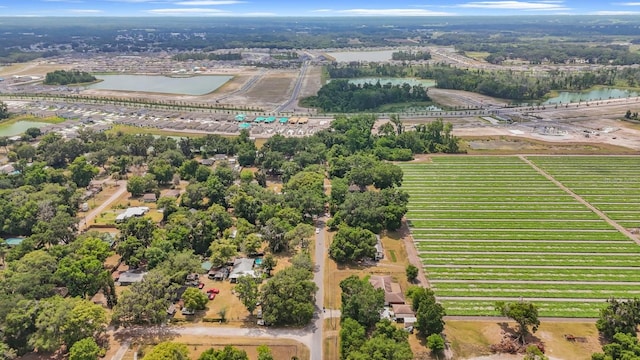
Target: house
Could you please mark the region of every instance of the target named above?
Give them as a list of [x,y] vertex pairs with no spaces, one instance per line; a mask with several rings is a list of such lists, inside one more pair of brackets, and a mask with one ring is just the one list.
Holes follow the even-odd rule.
[[154,203],[157,201],[157,197],[155,193],[147,193],[143,195],[143,202],[148,203]]
[[148,272],[140,270],[129,270],[119,274],[118,278],[116,280],[123,286],[127,286],[136,283],[141,282]]
[[167,314],[168,316],[172,316],[175,315],[176,311],[176,306],[175,304],[171,304],[168,308],[167,310]]
[[228,279],[229,277],[230,282],[235,283],[239,277],[245,276],[249,276],[256,277],[256,275],[253,268],[255,261],[254,259],[246,258],[239,258],[234,261],[233,267],[230,273]]
[[0,172],[4,174],[10,174],[14,172],[15,170],[15,166],[14,168],[13,164],[8,164],[0,167]]
[[213,159],[209,159],[203,159],[199,162],[203,165],[206,166],[212,166],[215,162],[215,160]]
[[208,278],[215,280],[222,281],[228,278],[230,273],[229,269],[226,267],[221,267],[219,268],[213,268],[209,270],[208,274]]
[[377,242],[376,242],[375,246],[376,252],[374,260],[378,261],[383,259],[384,257],[384,251],[380,235],[376,235]]
[[143,216],[145,214],[149,211],[149,207],[131,207],[126,209],[124,213],[120,214],[116,217],[115,222],[118,223],[125,221],[130,218]]
[[415,323],[416,319],[415,314],[412,309],[410,305],[404,304],[391,304],[394,315],[394,318],[396,322],[408,324],[411,323],[411,324]]
[[383,289],[385,296],[385,306],[388,306],[392,304],[405,304],[405,299],[403,293],[400,287],[399,283],[393,282],[391,276],[386,276],[374,275],[369,278],[369,281],[374,288],[379,289]]
[[173,190],[168,190],[165,194],[166,197],[172,197],[179,198],[181,193],[180,190],[175,189]]

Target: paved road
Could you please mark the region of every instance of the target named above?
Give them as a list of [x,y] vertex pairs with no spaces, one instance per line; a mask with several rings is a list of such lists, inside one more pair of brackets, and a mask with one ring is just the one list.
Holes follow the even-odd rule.
[[294,103],[297,99],[299,95],[302,88],[302,83],[305,77],[309,63],[304,61],[301,68],[292,92],[291,95],[287,101],[279,106],[273,111],[277,113],[287,111]]
[[315,265],[314,281],[318,288],[316,295],[316,308],[317,314],[313,324],[312,343],[310,347],[311,353],[311,360],[323,360],[323,328],[325,316],[326,316],[324,306],[324,278],[325,250],[325,241],[326,233],[324,223],[324,218],[320,218],[316,226],[321,229],[316,236],[314,261]]
[[96,217],[106,209],[110,205],[123,195],[126,191],[127,182],[123,180],[119,180],[119,186],[118,190],[107,199],[103,203],[97,207],[89,211],[81,221],[78,227],[78,231],[81,232],[85,229],[88,228],[88,224],[91,224],[94,218]]

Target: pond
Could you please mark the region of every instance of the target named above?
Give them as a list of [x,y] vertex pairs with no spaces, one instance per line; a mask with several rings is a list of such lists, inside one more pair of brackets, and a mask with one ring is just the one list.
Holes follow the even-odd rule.
[[189,95],[202,95],[207,94],[217,89],[233,78],[233,76],[221,75],[182,77],[154,76],[143,75],[96,75],[96,78],[103,81],[87,86],[91,89],[113,90],[120,91],[130,91],[163,93]]
[[357,78],[355,79],[349,79],[349,83],[360,85],[366,83],[371,84],[375,84],[379,81],[383,85],[390,83],[393,85],[401,85],[407,83],[412,86],[417,85],[421,85],[425,87],[432,87],[436,85],[434,80],[421,79],[411,78]]
[[19,121],[8,125],[0,125],[0,136],[14,136],[23,134],[26,130],[33,127],[38,128],[44,127],[49,124],[43,122],[25,121]]
[[611,88],[600,88],[584,92],[561,92],[555,97],[547,100],[543,104],[559,104],[576,103],[582,101],[593,101],[613,99],[622,98],[626,98],[632,96],[639,96],[640,92],[621,89]]
[[379,62],[390,61],[392,58],[392,54],[398,50],[380,50],[376,51],[357,51],[335,52],[329,52],[326,54],[334,58],[336,62],[368,61],[369,62]]

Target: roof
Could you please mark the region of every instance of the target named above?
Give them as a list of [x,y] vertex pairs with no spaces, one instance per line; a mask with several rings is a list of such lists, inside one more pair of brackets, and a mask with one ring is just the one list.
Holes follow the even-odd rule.
[[239,258],[234,261],[234,265],[229,277],[232,278],[237,278],[244,275],[250,275],[249,271],[252,272],[255,260],[248,258]]
[[399,284],[392,281],[392,278],[389,276],[383,276],[375,275],[370,277],[369,281],[374,288],[379,289],[383,289],[385,294],[385,304],[403,304],[405,301],[405,299]]
[[123,272],[119,275],[118,282],[123,283],[132,283],[141,282],[143,279],[145,275],[146,277],[147,272],[142,271],[138,270],[131,270]]
[[400,318],[415,317],[415,314],[412,309],[410,305],[402,304],[391,304],[393,311],[396,318]]
[[202,269],[206,270],[204,271],[209,271],[212,267],[212,263],[209,261],[204,261],[201,265]]
[[155,193],[145,193],[143,196],[143,200],[156,200],[157,198]]
[[145,214],[149,211],[149,207],[131,207],[124,210],[126,211],[122,213],[117,216],[115,220],[118,221],[122,221],[135,216],[141,216]]

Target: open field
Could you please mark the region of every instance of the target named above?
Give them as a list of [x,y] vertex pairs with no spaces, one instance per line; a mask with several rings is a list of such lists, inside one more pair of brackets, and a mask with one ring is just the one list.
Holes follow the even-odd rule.
[[[432,156],[430,163],[401,164],[405,174],[403,188],[411,195],[408,218],[415,245],[433,288],[450,315],[495,315],[494,304],[497,300],[512,301],[529,298],[538,305],[542,316],[557,317],[596,317],[605,300],[611,296],[627,298],[640,296],[639,277],[634,274],[640,269],[639,246],[591,209],[518,157],[499,156],[481,157]],[[560,181],[597,207],[600,203],[612,212],[610,218],[626,225],[639,221],[638,201],[640,186],[632,182],[640,173],[636,168],[626,174],[625,169],[634,168],[631,164],[640,162],[638,157],[573,157],[531,157],[536,164],[564,176]]]

